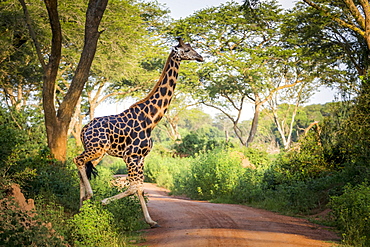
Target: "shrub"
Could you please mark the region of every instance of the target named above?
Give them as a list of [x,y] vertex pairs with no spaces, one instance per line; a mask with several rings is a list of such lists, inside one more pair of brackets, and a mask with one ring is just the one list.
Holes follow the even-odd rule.
[[122,158],[119,158],[107,155],[103,159],[100,163],[99,166],[107,167],[108,168],[112,170],[113,174],[127,174],[127,168],[126,164],[123,160]]
[[219,141],[213,138],[211,140],[206,134],[202,133],[198,133],[199,131],[197,132],[192,132],[188,134],[183,138],[181,143],[177,144],[174,145],[174,148],[178,154],[185,156],[193,156],[203,151],[211,150],[217,147],[227,147],[232,146],[232,144],[224,141],[225,140]]
[[251,203],[254,201],[260,201],[264,199],[265,197],[264,196],[262,182],[262,178],[263,173],[258,170],[254,169],[245,169],[243,174],[238,178],[237,183],[234,190],[233,189],[232,196],[233,200],[238,203]]
[[41,197],[45,199],[50,198],[58,204],[63,206],[67,211],[74,212],[78,212],[79,202],[79,180],[76,167],[73,163],[69,161],[64,164],[57,162],[54,160],[49,158],[49,152],[45,151],[34,157],[30,158],[27,162],[27,166],[35,170],[35,176],[26,183],[22,188],[26,196],[32,198]]
[[73,240],[74,246],[85,246],[94,247],[107,246],[105,247],[114,246],[119,246],[118,241],[118,236],[116,232],[112,229],[113,223],[113,215],[108,211],[103,209],[100,203],[95,202],[89,201],[85,201],[83,206],[80,210],[80,213],[76,214],[71,221],[72,225],[72,232],[71,236]]
[[167,188],[171,190],[174,189],[175,184],[175,178],[183,175],[181,174],[186,174],[189,169],[192,158],[188,158],[172,157],[158,154],[153,152],[146,158],[145,163],[145,169],[144,169],[146,181],[157,183],[157,185]]
[[68,240],[70,234],[71,228],[70,223],[69,225],[70,214],[66,213],[64,207],[58,204],[55,199],[55,196],[52,196],[46,199],[40,195],[35,199],[36,212],[38,216],[45,224],[49,224],[56,233],[61,236],[66,240]]
[[174,189],[176,193],[185,194],[196,199],[203,199],[207,200],[212,199],[230,199],[230,196],[237,183],[237,178],[241,175],[242,168],[240,164],[241,162],[241,158],[235,155],[231,155],[229,150],[215,149],[214,150],[201,154],[194,159],[191,164],[190,173],[185,184],[183,182],[183,187]]
[[331,198],[330,207],[332,208],[336,223],[338,227],[342,232],[343,240],[346,244],[357,246],[370,246],[370,188],[368,183],[363,183],[354,187],[350,185],[346,186],[343,194],[339,196],[334,196]]

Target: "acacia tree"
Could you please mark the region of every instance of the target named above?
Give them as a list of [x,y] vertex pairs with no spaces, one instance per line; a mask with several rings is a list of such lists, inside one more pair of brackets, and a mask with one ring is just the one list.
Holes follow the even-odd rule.
[[[232,121],[234,132],[242,144],[249,145],[253,140],[257,131],[258,121],[261,108],[277,91],[294,86],[303,81],[301,76],[289,76],[286,68],[292,64],[285,62],[292,57],[297,57],[297,51],[293,49],[284,49],[279,32],[281,23],[284,16],[276,1],[271,1],[266,3],[261,3],[255,11],[245,11],[242,6],[234,2],[230,2],[221,6],[208,8],[197,12],[192,16],[177,22],[172,32],[192,40],[196,40],[198,44],[208,55],[208,62],[203,64],[199,74],[201,86],[197,96],[200,102],[204,104],[219,110]],[[247,133],[239,126],[242,113],[248,102],[254,104],[254,113],[249,133]]]
[[[284,25],[282,32],[290,41],[291,45],[298,46],[303,50],[302,56],[310,57],[313,63],[320,63],[325,65],[328,77],[320,79],[326,84],[337,86],[339,90],[347,92],[358,92],[361,86],[361,82],[358,78],[366,75],[369,67],[369,57],[370,51],[367,42],[368,39],[364,24],[369,20],[369,10],[366,4],[362,3],[354,4],[353,0],[347,1],[308,1],[300,1],[289,14]],[[328,71],[332,69],[331,73]]]
[[[304,10],[306,20],[304,25],[311,26],[319,19],[324,19],[327,21],[321,25],[319,32],[311,32],[313,38],[309,41],[318,40],[315,42],[307,42],[306,47],[312,51],[317,51],[320,49],[325,53],[332,54],[332,47],[325,46],[325,43],[329,43],[336,44],[341,54],[341,58],[339,61],[342,65],[346,65],[346,72],[354,77],[348,79],[346,84],[340,88],[345,94],[347,88],[351,89],[355,92],[356,98],[350,100],[346,106],[350,107],[341,107],[340,110],[347,113],[346,115],[338,114],[337,118],[322,129],[321,140],[326,152],[332,155],[335,163],[350,167],[364,167],[368,166],[369,153],[369,121],[369,103],[370,89],[369,85],[370,45],[370,6],[368,0],[319,1],[315,0],[304,0],[300,7]],[[302,37],[306,36],[310,33],[307,28],[299,33]],[[325,37],[325,39],[320,39],[317,37]],[[316,18],[311,18],[314,14]]]
[[[60,29],[63,35],[60,60],[58,67],[58,72],[53,86],[50,81],[50,94],[44,94],[44,103],[49,99],[48,103],[55,102],[46,108],[44,104],[45,119],[48,135],[48,144],[54,156],[61,160],[66,147],[62,142],[71,132],[79,141],[79,134],[82,127],[82,120],[87,116],[93,119],[96,106],[108,98],[130,94],[139,89],[152,86],[148,81],[157,76],[157,71],[153,69],[147,69],[142,62],[147,59],[147,48],[153,41],[146,30],[150,27],[151,31],[158,29],[162,20],[158,15],[164,16],[167,11],[163,11],[154,3],[137,3],[133,1],[126,1],[112,0],[107,7],[108,14],[104,17],[100,24],[84,18],[84,12],[99,13],[96,18],[101,19],[103,14],[97,5],[90,5],[97,7],[97,11],[86,9],[85,1],[64,1],[59,3],[58,9]],[[49,46],[47,41],[40,41],[38,34],[38,40],[34,39],[40,47],[38,54],[42,53],[42,57],[48,57]],[[37,14],[30,10],[29,21],[38,19],[37,23],[42,22],[42,16],[49,16],[45,13]],[[87,43],[93,41],[91,30],[99,35],[99,49]],[[30,33],[48,29],[36,28],[30,26]],[[89,55],[88,60],[94,58],[94,63],[86,64],[87,58],[84,54]],[[85,39],[80,37],[85,28]],[[73,116],[70,124],[67,119]],[[69,128],[67,136],[64,129]],[[77,108],[73,106],[77,99]],[[102,31],[98,31],[99,24]],[[88,69],[82,69],[87,65]],[[154,49],[153,53],[159,51]],[[97,41],[97,37],[93,38]],[[77,89],[78,93],[74,93]]]
[[321,1],[303,0],[305,3],[319,11],[323,15],[328,17],[335,22],[344,28],[351,30],[362,37],[366,44],[368,49],[370,49],[370,5],[368,0],[363,0],[355,1],[351,0],[335,1]]
[[[286,96],[285,101],[288,97],[294,103],[293,105],[289,104],[284,104],[288,107],[281,115],[281,111],[278,111],[280,107],[278,106],[282,106],[281,99],[278,99],[277,95],[269,100],[268,104],[270,111],[272,114],[272,118],[275,124],[283,144],[284,149],[289,149],[292,143],[292,136],[294,128],[295,120],[299,108],[301,104],[305,102],[304,95],[308,95],[303,92],[307,83],[301,83],[295,87],[289,89],[285,95],[280,96]],[[292,105],[292,109],[290,109]]]
[[90,0],[86,12],[84,39],[84,43],[78,65],[72,78],[70,86],[57,110],[56,107],[56,83],[59,70],[62,53],[62,30],[61,26],[57,0],[44,0],[50,25],[51,35],[51,45],[50,52],[45,54],[33,28],[31,18],[26,4],[23,0],[19,0],[22,6],[30,35],[34,43],[39,61],[43,70],[43,91],[42,96],[48,145],[52,153],[57,160],[62,161],[66,161],[67,140],[68,128],[76,105],[89,75],[89,71],[95,54],[98,40],[101,33],[98,29],[107,4],[107,0]]

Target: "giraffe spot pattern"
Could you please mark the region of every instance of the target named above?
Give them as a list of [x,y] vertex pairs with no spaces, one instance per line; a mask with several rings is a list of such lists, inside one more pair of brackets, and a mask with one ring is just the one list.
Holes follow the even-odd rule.
[[176,83],[177,71],[179,67],[179,60],[171,59],[165,67],[167,71],[163,79],[149,98],[144,101],[134,105],[120,114],[103,117],[99,117],[94,119],[84,127],[81,133],[81,137],[84,144],[85,150],[80,156],[76,157],[75,161],[78,166],[82,165],[88,161],[101,158],[105,153],[117,157],[123,158],[127,165],[129,174],[130,181],[143,181],[143,159],[150,151],[152,147],[151,132],[155,125],[160,121],[167,110],[167,108],[170,103]]

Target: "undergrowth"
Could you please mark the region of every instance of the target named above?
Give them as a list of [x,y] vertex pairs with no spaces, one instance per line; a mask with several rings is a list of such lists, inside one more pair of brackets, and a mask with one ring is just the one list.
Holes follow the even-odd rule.
[[[15,202],[10,199],[11,205],[4,205],[5,201],[0,200],[2,205],[0,233],[0,246],[113,246],[130,246],[129,241],[138,242],[142,241],[138,230],[148,227],[144,221],[140,205],[136,196],[127,197],[113,202],[105,206],[101,206],[101,199],[123,192],[110,184],[113,176],[112,170],[105,167],[98,167],[100,175],[91,181],[94,192],[94,197],[84,203],[83,207],[79,209],[78,177],[74,173],[71,177],[72,171],[77,174],[77,171],[69,168],[69,164],[63,166],[49,165],[39,166],[35,173],[34,180],[29,182],[22,189],[28,199],[31,195],[35,200],[36,211],[32,214],[20,209]],[[1,188],[5,188],[7,182],[3,180]],[[2,192],[1,200],[6,195]]]

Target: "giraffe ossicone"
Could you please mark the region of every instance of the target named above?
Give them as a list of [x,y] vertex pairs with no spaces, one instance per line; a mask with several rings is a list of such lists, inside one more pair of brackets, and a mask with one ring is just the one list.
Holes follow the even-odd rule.
[[185,44],[181,38],[178,38],[179,44],[173,47],[165,64],[161,75],[158,81],[150,93],[143,99],[134,104],[120,114],[95,118],[84,127],[81,132],[81,137],[84,147],[84,151],[73,159],[79,171],[80,183],[80,204],[94,195],[89,180],[91,176],[95,171],[95,166],[98,164],[105,154],[122,158],[126,163],[128,170],[129,187],[126,191],[111,197],[102,200],[102,204],[107,204],[113,201],[136,193],[139,199],[144,214],[145,220],[151,227],[158,227],[157,222],[153,221],[150,216],[144,199],[143,182],[144,182],[143,165],[145,156],[149,153],[152,147],[151,132],[161,119],[166,112],[171,101],[177,81],[179,67],[182,60],[194,60],[202,62],[203,58],[189,44]]

